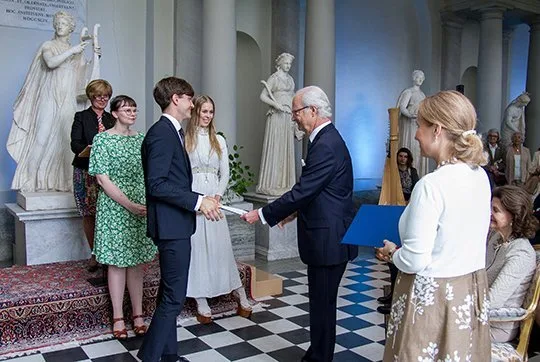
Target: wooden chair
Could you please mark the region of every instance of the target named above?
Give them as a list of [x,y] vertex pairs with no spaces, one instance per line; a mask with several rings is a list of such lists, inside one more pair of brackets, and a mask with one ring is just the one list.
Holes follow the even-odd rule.
[[540,252],[537,251],[536,256],[537,265],[535,274],[530,287],[523,304],[523,308],[502,308],[490,311],[490,320],[497,322],[506,322],[521,321],[519,337],[516,342],[507,342],[503,343],[497,342],[492,343],[491,348],[492,362],[497,361],[527,361],[528,357],[527,352],[530,336],[535,319],[536,310],[540,297]]

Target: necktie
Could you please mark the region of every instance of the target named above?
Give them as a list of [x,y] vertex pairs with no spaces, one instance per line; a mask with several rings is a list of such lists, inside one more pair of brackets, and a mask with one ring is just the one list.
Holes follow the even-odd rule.
[[102,116],[98,117],[98,133],[104,132],[106,130],[104,125],[102,121]]
[[307,147],[307,151],[309,152],[312,145],[312,141],[310,140],[309,139]]
[[185,147],[185,136],[184,132],[182,128],[181,127],[179,131],[178,131],[180,136],[181,142],[183,147]]

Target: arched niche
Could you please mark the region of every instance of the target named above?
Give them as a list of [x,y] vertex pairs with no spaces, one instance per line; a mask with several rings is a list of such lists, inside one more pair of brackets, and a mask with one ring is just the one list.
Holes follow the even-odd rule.
[[[237,91],[237,130],[236,134],[237,144],[245,147],[240,154],[243,163],[249,165],[257,177],[254,182],[257,182],[260,165],[262,146],[266,121],[266,108],[259,98],[262,88],[262,84],[260,83],[262,72],[262,60],[260,47],[254,39],[249,35],[241,31],[237,31],[237,53],[236,57]],[[219,123],[219,108],[216,115]]]
[[469,66],[464,72],[461,78],[461,82],[464,86],[464,92],[465,96],[469,98],[469,99],[476,108],[477,104],[476,102],[477,82],[477,66]]

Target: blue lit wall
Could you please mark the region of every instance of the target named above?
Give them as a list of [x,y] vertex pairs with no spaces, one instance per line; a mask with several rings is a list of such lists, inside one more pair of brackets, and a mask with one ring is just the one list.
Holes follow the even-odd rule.
[[[411,85],[411,72],[424,64],[420,50],[422,40],[418,35],[417,17],[418,11],[413,4],[425,2],[384,0],[374,1],[338,0],[336,4],[336,125],[345,139],[352,156],[355,179],[362,178],[381,178],[385,159],[385,144],[388,132],[388,108],[395,107],[398,96],[403,89]],[[431,75],[428,69],[424,69],[427,80]],[[431,52],[423,47],[431,60]]]
[[514,99],[526,89],[526,80],[528,59],[529,33],[529,26],[525,24],[521,24],[514,31],[511,42],[511,55],[510,62],[509,83],[510,89],[508,102]]

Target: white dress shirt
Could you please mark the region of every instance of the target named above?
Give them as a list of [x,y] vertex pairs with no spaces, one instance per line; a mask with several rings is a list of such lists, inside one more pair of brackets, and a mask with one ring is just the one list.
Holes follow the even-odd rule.
[[[177,136],[180,140],[181,143],[183,147],[185,147],[179,132],[182,127],[179,121],[169,114],[163,113],[162,116],[163,116],[170,120],[177,132]],[[199,194],[197,202],[195,206],[194,211],[199,211],[203,198],[203,196]]]

